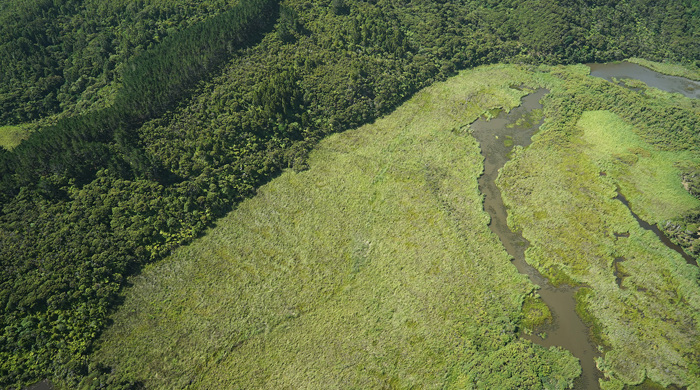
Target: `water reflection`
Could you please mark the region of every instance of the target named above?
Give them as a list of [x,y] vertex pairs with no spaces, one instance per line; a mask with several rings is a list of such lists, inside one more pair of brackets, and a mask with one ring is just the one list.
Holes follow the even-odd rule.
[[479,142],[484,161],[484,173],[478,180],[480,190],[484,195],[484,208],[491,217],[490,229],[497,235],[508,253],[513,257],[513,263],[520,273],[527,275],[532,282],[540,286],[539,295],[549,308],[553,316],[554,323],[545,329],[547,335],[544,339],[536,335],[520,335],[523,337],[544,347],[559,346],[568,350],[581,361],[582,375],[573,383],[576,389],[598,389],[598,379],[602,377],[595,364],[594,360],[599,354],[594,344],[590,341],[588,329],[575,312],[574,288],[566,286],[555,288],[533,267],[526,263],[524,253],[529,243],[520,233],[511,231],[507,224],[507,211],[501,197],[501,193],[495,182],[499,171],[510,158],[510,153],[515,145],[528,146],[531,142],[531,138],[542,123],[542,119],[531,115],[532,111],[543,108],[539,101],[549,91],[540,89],[522,99],[522,104],[509,113],[501,112],[496,118],[489,120],[481,119],[471,124],[472,134]]
[[613,78],[620,79],[635,79],[643,82],[649,86],[673,93],[679,93],[689,98],[700,99],[700,82],[681,77],[665,75],[654,71],[637,64],[626,62],[621,62],[617,63],[597,64],[586,64],[590,67],[592,76],[599,77],[614,82]]

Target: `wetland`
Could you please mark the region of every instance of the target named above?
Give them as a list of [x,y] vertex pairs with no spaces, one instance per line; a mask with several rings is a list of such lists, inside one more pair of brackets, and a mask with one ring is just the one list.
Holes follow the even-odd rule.
[[[391,114],[370,125],[328,137],[311,153],[307,171],[288,170],[227,216],[201,238],[133,277],[122,307],[112,316],[114,323],[102,336],[92,363],[113,368],[114,375],[143,383],[150,388],[214,388],[234,384],[263,388],[325,386],[459,388],[587,388],[617,389],[652,381],[664,386],[697,384],[696,366],[700,295],[697,269],[634,219],[637,215],[651,222],[684,211],[696,203],[652,189],[682,187],[671,174],[674,158],[694,158],[690,151],[662,151],[633,137],[666,130],[651,121],[648,128],[630,125],[655,112],[628,112],[638,93],[590,75],[585,65],[556,68],[500,65],[474,69],[423,90]],[[630,197],[635,214],[617,198],[617,185]],[[681,100],[679,111],[692,119],[691,107]]]
[[[513,109],[508,113],[502,111],[495,118],[488,120],[483,117],[471,124],[471,133],[479,143],[481,152],[484,157],[484,173],[479,179],[479,188],[484,196],[484,208],[490,216],[489,228],[497,235],[508,253],[513,259],[513,263],[520,273],[527,275],[531,282],[539,286],[537,293],[547,306],[552,316],[552,323],[534,330],[534,334],[520,333],[523,337],[545,347],[556,346],[563,347],[579,359],[582,367],[582,375],[575,383],[576,389],[591,389],[598,388],[598,379],[603,376],[596,368],[594,360],[599,354],[594,344],[590,339],[588,327],[583,323],[576,313],[575,288],[565,285],[555,287],[533,267],[525,261],[525,251],[529,243],[520,233],[511,231],[507,223],[507,211],[496,182],[500,170],[510,158],[513,147],[527,147],[531,142],[531,137],[539,128],[543,121],[541,99],[548,91],[544,89],[538,89],[524,97],[520,106]],[[547,335],[543,339],[540,335]]]

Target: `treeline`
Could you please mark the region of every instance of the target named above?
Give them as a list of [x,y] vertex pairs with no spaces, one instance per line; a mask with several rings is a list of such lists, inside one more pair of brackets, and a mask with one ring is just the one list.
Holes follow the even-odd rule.
[[[161,207],[159,184],[150,179],[162,179],[147,156],[140,149],[136,129],[148,119],[161,115],[208,73],[216,69],[237,50],[259,39],[275,19],[277,3],[267,0],[248,0],[213,18],[172,35],[160,45],[137,56],[127,64],[117,102],[108,108],[61,120],[56,124],[33,134],[11,153],[3,151],[1,164],[3,209],[0,236],[3,265],[0,305],[3,309],[3,331],[0,346],[0,376],[4,385],[35,378],[39,372],[45,372],[51,367],[69,376],[74,372],[67,367],[82,364],[91,342],[106,320],[106,309],[112,304],[123,281],[121,275],[132,273],[136,258],[143,260],[150,257],[141,245],[157,245],[151,235],[160,223],[130,220],[120,222],[119,205],[96,195],[103,191],[113,192],[124,179],[145,178],[128,196],[146,191],[152,202],[124,210],[127,214],[144,209],[156,217]],[[114,173],[108,182],[99,175],[101,171]],[[182,219],[190,226],[198,223],[183,215]],[[166,220],[163,229],[170,231]],[[123,227],[128,227],[125,234],[120,233]],[[187,210],[180,204],[181,214]]]
[[[283,168],[305,169],[305,153],[324,135],[366,123],[388,112],[419,89],[462,68],[500,61],[551,62],[601,61],[635,55],[683,60],[698,58],[698,46],[669,50],[699,29],[697,4],[681,5],[686,31],[652,35],[650,47],[619,46],[618,28],[612,23],[622,19],[634,24],[667,17],[661,11],[679,2],[644,3],[633,16],[623,14],[627,2],[497,1],[440,2],[420,0],[404,4],[340,0],[331,3],[291,0],[279,6],[268,0],[242,2],[217,17],[211,7],[199,14],[203,21],[184,29],[166,25],[176,17],[162,10],[130,24],[111,20],[128,37],[140,23],[155,27],[144,31],[162,31],[168,38],[143,38],[149,44],[110,61],[105,74],[121,82],[113,105],[103,109],[79,110],[77,102],[99,81],[76,88],[74,96],[59,107],[82,113],[39,131],[11,152],[0,150],[0,257],[2,261],[0,293],[0,384],[7,386],[51,375],[77,386],[78,382],[116,387],[107,368],[88,366],[88,356],[128,275],[200,234],[213,221]],[[625,116],[658,122],[673,112],[661,107],[649,112],[631,112]],[[61,15],[84,15],[85,4],[71,12],[68,0],[44,4]],[[10,98],[11,107],[0,114],[12,119],[30,103],[19,98]],[[683,136],[696,132],[697,122],[679,122]],[[689,139],[667,139],[661,134],[659,141],[674,146]],[[594,16],[609,10],[605,20],[593,27]],[[269,24],[277,22],[274,32],[258,40]],[[115,2],[114,7],[137,7],[140,2]],[[68,74],[59,64],[49,73]],[[70,69],[96,69],[86,63]],[[198,20],[196,12],[181,20]],[[92,25],[96,38],[104,31]],[[665,31],[663,26],[650,24],[650,28]]]
[[[6,0],[0,13],[0,125],[34,121],[53,114],[72,115],[110,105],[126,62],[134,56],[161,43],[165,37],[226,10],[235,2],[226,0],[150,2],[123,0],[106,1],[50,0]],[[441,3],[413,2],[409,5],[401,4],[401,24],[412,24],[412,36],[406,41],[439,43],[440,51],[457,50],[464,40],[459,33],[468,30],[472,48],[479,56],[494,55],[483,39],[486,34],[509,44],[509,54],[517,61],[558,63],[607,61],[633,55],[655,60],[696,61],[700,56],[696,37],[700,4],[691,0],[651,2],[644,0],[607,1],[557,0],[492,0],[484,2]],[[344,15],[351,11],[350,1],[336,0],[331,5],[333,14]],[[396,40],[384,41],[388,54],[402,46],[400,31],[387,31],[395,35]],[[422,15],[428,8],[443,15],[427,15],[419,24],[413,15]],[[366,26],[353,40],[366,39],[370,30],[381,28]],[[278,34],[285,40],[291,36],[286,23],[282,23]],[[460,64],[466,67],[474,52],[462,52]],[[380,2],[381,7],[398,5]],[[422,46],[429,50],[435,46]]]

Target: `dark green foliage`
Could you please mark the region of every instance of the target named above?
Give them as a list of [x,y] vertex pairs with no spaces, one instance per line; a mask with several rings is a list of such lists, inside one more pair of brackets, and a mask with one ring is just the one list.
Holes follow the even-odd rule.
[[681,167],[682,171],[682,180],[687,189],[688,192],[694,196],[700,198],[700,165],[696,164],[689,165]]
[[285,6],[280,6],[280,16],[277,31],[277,35],[280,40],[284,42],[292,42],[295,38],[295,34],[300,33],[302,30],[298,13],[292,8]]
[[667,221],[662,227],[665,234],[684,249],[684,251],[696,259],[700,259],[700,210],[696,209],[689,212],[671,221]]
[[70,113],[82,112],[105,104],[99,90],[119,79],[121,71],[128,60],[151,47],[155,46],[166,37],[189,26],[227,10],[232,4],[227,0],[210,0],[201,4],[190,4],[179,1],[166,2],[114,1],[39,0],[35,1],[10,0],[2,2],[4,7],[0,13],[0,124],[25,122],[63,111]]
[[269,21],[274,18],[275,12],[272,1],[249,0],[203,23],[200,23],[166,38],[163,42],[127,63],[126,68],[122,75],[122,88],[116,99],[115,106],[119,113],[127,113],[131,116],[130,120],[139,122],[161,115],[168,109],[205,75],[217,69],[223,61],[229,59],[235,50],[252,41],[263,32]]
[[[11,152],[0,150],[0,309],[0,382],[4,387],[53,374],[75,383],[89,371],[85,362],[96,337],[106,324],[108,310],[118,303],[118,294],[126,276],[200,234],[207,225],[283,168],[303,169],[306,152],[324,135],[366,123],[392,110],[415,91],[462,68],[500,61],[565,63],[617,59],[634,55],[656,59],[697,60],[700,50],[695,42],[700,17],[697,2],[631,0],[619,2],[538,1],[440,2],[421,0],[406,3],[342,1],[324,2],[288,1],[278,7],[273,1],[251,0],[232,6],[226,1],[207,0],[199,5],[147,5],[140,2],[18,1],[0,3],[0,124],[30,121],[60,112],[69,117],[36,132]],[[647,133],[650,141],[674,150],[697,144],[698,121],[676,120],[679,108],[656,107],[642,112],[634,108],[635,94],[621,95],[600,82],[599,90],[570,97],[593,109],[629,106],[629,112],[617,113],[636,124],[669,122],[673,132]],[[629,105],[613,105],[591,99],[602,92],[609,99],[625,99]],[[100,90],[110,85],[118,88],[111,106]],[[105,373],[96,369],[90,374],[98,378]],[[276,22],[275,31],[262,38]]]
[[106,109],[64,119],[56,124],[32,135],[14,150],[14,156],[6,156],[2,165],[6,174],[15,173],[17,181],[14,186],[5,185],[4,191],[12,193],[20,186],[35,182],[42,176],[54,174],[67,177],[81,184],[90,181],[97,170],[110,166],[121,172],[120,167],[130,166],[135,174],[162,181],[168,177],[152,159],[144,155],[138,148],[133,129],[149,119],[161,115],[200,80],[231,55],[234,49],[249,42],[264,30],[265,20],[273,11],[272,1],[248,1],[216,17],[175,34],[156,47],[141,54],[126,64],[127,68],[122,77],[122,88],[117,95],[115,106]]

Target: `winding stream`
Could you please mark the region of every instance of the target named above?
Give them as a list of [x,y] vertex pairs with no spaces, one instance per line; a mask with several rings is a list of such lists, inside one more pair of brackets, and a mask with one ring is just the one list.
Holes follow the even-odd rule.
[[499,171],[509,159],[509,154],[515,145],[528,146],[531,142],[531,138],[542,123],[541,119],[536,123],[527,123],[516,125],[518,119],[525,119],[533,110],[543,108],[539,101],[549,91],[540,89],[524,97],[520,106],[515,108],[508,114],[502,112],[495,118],[488,121],[480,119],[471,124],[472,133],[479,143],[484,160],[484,173],[478,180],[480,191],[485,195],[484,208],[491,217],[490,229],[498,236],[507,251],[513,258],[513,263],[520,273],[527,275],[532,282],[540,286],[539,295],[548,306],[553,316],[553,324],[546,329],[548,335],[544,340],[538,336],[520,335],[544,347],[559,346],[568,350],[579,359],[582,367],[582,374],[575,382],[575,389],[599,389],[598,380],[602,375],[597,369],[594,358],[600,355],[589,337],[589,330],[575,312],[574,288],[566,286],[555,288],[535,269],[525,262],[524,252],[530,243],[520,233],[513,233],[506,224],[507,213],[500,191],[495,182]]

